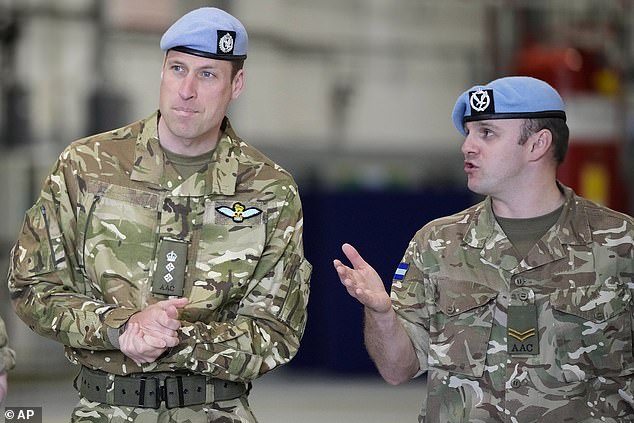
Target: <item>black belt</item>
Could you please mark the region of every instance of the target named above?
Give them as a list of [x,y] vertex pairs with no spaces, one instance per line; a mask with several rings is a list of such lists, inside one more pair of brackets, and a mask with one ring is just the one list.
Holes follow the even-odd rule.
[[[82,367],[75,383],[75,387],[83,397],[91,401],[114,405],[158,409],[163,401],[167,409],[227,400],[238,398],[249,393],[250,384],[222,380],[201,375],[180,375],[176,373],[143,373],[126,376],[112,375],[103,372]],[[114,376],[114,386],[109,390],[112,380]]]

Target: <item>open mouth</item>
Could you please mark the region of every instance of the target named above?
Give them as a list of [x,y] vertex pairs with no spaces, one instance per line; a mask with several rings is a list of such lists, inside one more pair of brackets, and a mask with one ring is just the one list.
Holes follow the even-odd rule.
[[466,161],[464,163],[464,169],[466,172],[475,170],[476,168],[477,170],[477,166],[475,166],[472,162]]

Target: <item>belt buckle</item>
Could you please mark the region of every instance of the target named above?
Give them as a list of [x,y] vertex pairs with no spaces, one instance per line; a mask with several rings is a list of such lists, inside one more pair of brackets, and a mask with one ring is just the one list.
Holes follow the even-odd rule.
[[205,404],[206,400],[206,376],[182,376],[167,376],[164,381],[163,401],[168,409],[193,405]]
[[160,406],[162,399],[162,394],[160,385],[158,379],[154,377],[143,377],[139,379],[140,384],[139,386],[139,390],[137,394],[139,399],[139,407],[158,409]]
[[114,385],[114,405],[120,405],[145,408],[151,408],[158,409],[162,400],[159,379],[152,377],[144,377],[136,378],[128,376],[115,376]]

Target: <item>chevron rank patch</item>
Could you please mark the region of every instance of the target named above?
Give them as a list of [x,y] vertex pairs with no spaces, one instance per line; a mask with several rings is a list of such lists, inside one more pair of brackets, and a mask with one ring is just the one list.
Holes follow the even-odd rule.
[[537,307],[533,304],[529,304],[518,306],[508,306],[508,318],[507,322],[508,330],[507,334],[508,342],[508,353],[511,355],[535,355],[539,354],[539,345],[537,319]]
[[397,268],[394,275],[393,279],[396,280],[403,280],[407,271],[409,267],[409,264],[405,263],[400,263]]

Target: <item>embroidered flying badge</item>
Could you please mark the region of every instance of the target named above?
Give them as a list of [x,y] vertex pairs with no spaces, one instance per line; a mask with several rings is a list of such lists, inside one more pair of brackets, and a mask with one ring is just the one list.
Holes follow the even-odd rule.
[[249,207],[247,208],[242,204],[236,201],[231,208],[226,206],[217,207],[216,210],[220,213],[227,217],[231,217],[234,222],[238,223],[242,222],[246,219],[256,216],[262,213],[262,210],[255,207]]

